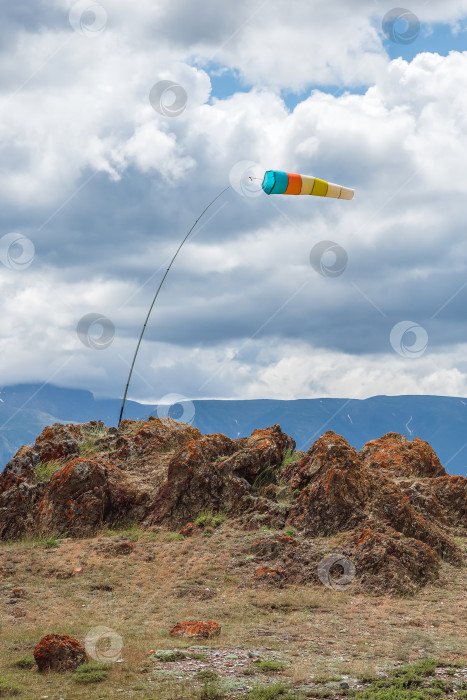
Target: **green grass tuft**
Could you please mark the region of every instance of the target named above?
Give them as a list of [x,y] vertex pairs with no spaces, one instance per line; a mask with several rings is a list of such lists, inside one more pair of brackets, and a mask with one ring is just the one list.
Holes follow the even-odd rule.
[[305,453],[301,451],[296,451],[289,449],[284,453],[280,468],[282,469],[287,466],[300,460]]
[[195,674],[195,678],[202,681],[211,683],[219,681],[219,674],[212,670],[208,669],[204,669],[199,671]]
[[174,541],[183,541],[185,540],[184,536],[179,533],[174,532],[170,532],[165,534],[165,541],[169,542]]
[[430,678],[437,667],[443,666],[442,662],[432,658],[426,658],[414,664],[402,666],[391,671],[386,679],[371,680],[371,686],[363,691],[350,691],[348,696],[362,700],[423,700],[430,698],[446,697],[452,690],[452,684],[442,679]]
[[341,676],[329,675],[315,675],[313,679],[313,682],[318,684],[332,682],[337,682],[341,680]]
[[55,536],[51,535],[44,535],[34,542],[34,546],[44,547],[48,549],[55,547],[59,547],[60,543]]
[[277,673],[283,671],[286,667],[285,663],[267,659],[265,660],[261,660],[254,663],[255,667],[259,672],[264,673]]
[[88,684],[98,683],[106,680],[109,669],[108,665],[101,664],[95,661],[90,661],[78,666],[73,675],[75,683]]
[[21,657],[13,663],[13,667],[24,670],[28,670],[32,668],[35,664],[36,663],[34,657],[30,656],[32,657],[22,656],[24,657]]
[[198,516],[194,522],[200,527],[205,528],[217,528],[226,521],[227,517],[224,513],[214,513],[211,511],[206,511]]
[[51,460],[46,462],[39,462],[34,468],[34,479],[36,483],[38,483],[50,480],[54,473],[58,471],[63,465],[62,460]]
[[264,468],[256,477],[253,482],[253,487],[259,489],[268,485],[277,483],[277,477],[278,467],[270,465]]
[[248,694],[243,697],[249,700],[302,700],[303,696],[296,693],[289,688],[285,684],[279,683],[276,683],[265,686],[258,686],[252,689]]
[[107,428],[102,424],[98,424],[93,426],[85,425],[85,424],[81,426],[80,431],[82,435],[91,437],[97,439],[103,437],[107,434]]
[[80,456],[89,456],[95,454],[99,451],[98,447],[95,445],[95,441],[91,438],[87,438],[79,445],[79,452]]
[[20,694],[20,689],[12,684],[8,679],[4,677],[0,677],[0,698],[8,698],[16,696]]
[[224,692],[220,690],[218,686],[212,683],[205,683],[200,690],[198,696],[199,700],[224,700],[225,696]]

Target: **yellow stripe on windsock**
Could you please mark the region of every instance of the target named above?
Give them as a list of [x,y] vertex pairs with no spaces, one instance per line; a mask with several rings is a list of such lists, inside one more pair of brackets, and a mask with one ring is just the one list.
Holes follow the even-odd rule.
[[315,177],[315,181],[313,189],[311,193],[314,196],[320,196],[325,197],[327,193],[328,189],[328,182]]

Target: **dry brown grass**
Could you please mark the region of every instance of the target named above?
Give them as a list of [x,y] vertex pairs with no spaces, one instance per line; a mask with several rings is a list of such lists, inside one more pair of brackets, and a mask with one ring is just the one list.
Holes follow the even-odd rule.
[[[430,654],[447,660],[466,659],[465,625],[467,618],[466,571],[443,564],[441,581],[427,587],[414,598],[367,597],[351,591],[337,592],[321,586],[298,586],[279,589],[251,585],[250,576],[255,564],[232,567],[232,554],[244,548],[245,540],[257,537],[257,533],[234,531],[226,523],[209,537],[199,536],[180,540],[165,533],[145,533],[134,527],[122,533],[106,532],[94,538],[62,541],[59,547],[49,549],[32,541],[0,545],[0,638],[0,675],[9,679],[21,690],[20,698],[54,698],[115,697],[119,688],[136,698],[196,698],[192,683],[179,680],[167,684],[150,680],[147,652],[152,649],[190,646],[181,640],[170,638],[169,631],[175,623],[189,619],[214,619],[222,625],[221,636],[206,644],[209,648],[252,649],[264,656],[275,652],[287,662],[284,679],[302,684],[317,675],[357,677],[403,661],[411,662]],[[72,675],[46,676],[12,667],[20,657],[29,656],[42,636],[51,632],[66,633],[83,641],[89,629],[101,625],[112,629],[123,638],[122,663],[111,663],[107,681],[91,686],[78,686]],[[114,555],[111,549],[124,538],[134,543],[132,554]],[[10,606],[11,588],[25,588],[25,598]],[[26,616],[15,618],[11,614],[16,607],[25,608]],[[213,597],[205,600],[198,595],[208,587]],[[80,566],[82,571],[71,577],[70,573]]]

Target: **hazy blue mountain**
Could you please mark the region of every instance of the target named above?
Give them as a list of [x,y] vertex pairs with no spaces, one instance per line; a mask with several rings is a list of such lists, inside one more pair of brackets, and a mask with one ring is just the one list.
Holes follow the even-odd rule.
[[[247,436],[255,429],[279,423],[284,431],[294,437],[298,448],[306,450],[319,435],[331,428],[342,435],[359,450],[367,441],[390,431],[402,433],[411,439],[418,436],[428,441],[434,448],[449,473],[467,475],[467,399],[435,396],[377,396],[365,400],[329,399],[304,399],[288,401],[270,400],[208,400],[194,401],[195,413],[192,423],[204,433],[221,432],[231,437]],[[44,426],[56,422],[81,422],[100,419],[108,426],[117,424],[121,400],[117,399],[96,400],[90,391],[62,388],[52,385],[17,385],[3,388],[0,392],[0,470],[22,444],[32,443]],[[156,414],[157,407],[129,401],[126,405],[125,418],[142,418]],[[182,415],[181,405],[175,405],[169,413],[176,420]]]

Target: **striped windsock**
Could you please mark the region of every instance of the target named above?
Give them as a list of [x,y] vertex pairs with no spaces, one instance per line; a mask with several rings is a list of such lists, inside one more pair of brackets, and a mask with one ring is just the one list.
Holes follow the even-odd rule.
[[263,192],[269,194],[311,195],[325,197],[352,200],[355,192],[354,190],[349,188],[338,185],[310,176],[270,170],[265,173],[262,185]]

